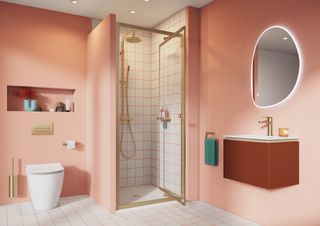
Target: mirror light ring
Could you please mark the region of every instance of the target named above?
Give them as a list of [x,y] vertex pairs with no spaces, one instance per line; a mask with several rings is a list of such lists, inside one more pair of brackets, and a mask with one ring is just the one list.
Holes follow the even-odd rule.
[[[279,25],[275,25],[270,27],[269,27],[262,32],[256,42],[252,56],[251,63],[251,99],[255,106],[262,109],[270,108],[275,107],[283,103],[289,99],[294,94],[298,87],[301,79],[302,70],[303,66],[303,59],[301,49],[299,44],[297,40],[293,34],[287,27]],[[265,106],[259,106],[259,105],[255,103],[253,89],[254,89],[253,78],[253,65],[256,49],[261,38],[265,33],[274,28],[279,28],[285,30],[291,37],[297,49],[299,61],[299,69],[297,79],[295,84],[293,88],[289,94],[282,100],[277,103],[271,105]]]

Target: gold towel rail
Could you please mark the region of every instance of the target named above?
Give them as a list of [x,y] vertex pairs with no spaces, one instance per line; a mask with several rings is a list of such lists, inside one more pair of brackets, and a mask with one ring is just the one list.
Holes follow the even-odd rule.
[[206,135],[205,137],[206,139],[210,136],[208,135],[213,135],[211,136],[215,135],[215,132],[206,132]]

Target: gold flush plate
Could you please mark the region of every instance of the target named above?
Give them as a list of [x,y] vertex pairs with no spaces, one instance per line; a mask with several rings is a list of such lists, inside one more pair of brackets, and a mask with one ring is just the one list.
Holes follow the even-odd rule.
[[36,122],[32,124],[32,135],[53,135],[53,122]]

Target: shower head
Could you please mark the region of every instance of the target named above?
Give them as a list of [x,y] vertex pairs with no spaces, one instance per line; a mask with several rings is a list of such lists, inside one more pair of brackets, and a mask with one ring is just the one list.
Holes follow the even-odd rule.
[[130,43],[138,43],[142,41],[140,37],[136,37],[134,32],[133,31],[133,36],[129,37],[126,37],[125,40]]

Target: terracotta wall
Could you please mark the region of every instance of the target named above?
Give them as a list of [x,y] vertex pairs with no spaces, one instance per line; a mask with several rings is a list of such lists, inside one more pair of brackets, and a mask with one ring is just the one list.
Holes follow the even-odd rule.
[[197,200],[199,199],[199,140],[194,138],[199,136],[199,99],[200,77],[200,10],[192,7],[187,7],[186,12],[186,27],[187,25],[186,34],[187,41],[186,44],[186,56],[187,54],[186,63],[186,197],[188,201]]
[[[200,101],[200,199],[267,226],[314,226],[319,225],[320,219],[320,182],[318,178],[320,154],[317,141],[320,110],[319,104],[320,92],[320,44],[319,40],[320,36],[318,29],[320,17],[319,12],[320,2],[311,0],[304,1],[298,0],[274,0],[266,1],[236,0],[230,1],[216,0],[201,10],[201,66]],[[265,134],[267,129],[261,129],[257,122],[264,115],[273,116],[275,132],[280,127],[289,127],[291,135],[300,136],[300,185],[273,190],[268,190],[225,179],[223,177],[222,134]],[[271,25],[282,25],[286,27],[294,34],[300,45],[302,54],[303,66],[300,84],[291,98],[279,106],[268,109],[259,109],[253,104],[250,91],[250,73],[251,61],[255,43],[261,32]],[[220,140],[219,161],[219,167],[206,166],[203,162],[203,134],[210,130],[215,131]]]
[[90,196],[105,208],[108,212],[114,212],[116,208],[116,117],[116,86],[117,82],[116,77],[116,21],[115,15],[108,15],[92,32],[88,38],[88,53],[87,60],[88,64],[87,83],[87,127],[88,153],[87,158],[88,166],[88,170],[90,174],[90,184],[89,188]]
[[[0,138],[0,204],[23,201],[27,198],[25,168],[26,164],[38,163],[61,162],[65,167],[65,177],[63,195],[87,194],[86,149],[86,124],[85,120],[86,114],[86,40],[91,28],[91,20],[87,18],[49,11],[26,7],[0,2]],[[14,112],[7,112],[7,85],[30,86],[75,89],[75,101],[77,108],[76,112],[68,113],[52,113],[44,112],[40,113]],[[19,169],[20,176],[19,181],[19,199],[8,199],[8,176],[10,172],[12,156],[20,160]],[[51,136],[31,136],[31,126],[33,122],[54,122],[54,128],[55,134]],[[77,150],[71,151],[66,149],[61,144],[69,139],[73,139],[80,143]]]

